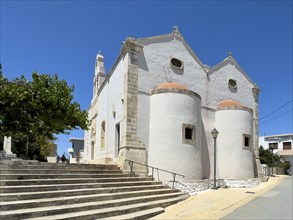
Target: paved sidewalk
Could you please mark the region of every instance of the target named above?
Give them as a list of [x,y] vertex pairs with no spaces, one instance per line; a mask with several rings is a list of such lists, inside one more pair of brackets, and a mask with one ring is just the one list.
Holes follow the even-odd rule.
[[236,209],[273,188],[277,185],[283,180],[285,176],[279,175],[278,176],[269,178],[268,182],[261,183],[260,185],[254,188],[221,188],[217,190],[208,190],[197,195],[189,197],[188,199],[175,205],[166,208],[165,213],[159,215],[152,218],[153,220],[168,219],[199,219],[203,220],[216,219],[220,219],[226,215],[232,212]]

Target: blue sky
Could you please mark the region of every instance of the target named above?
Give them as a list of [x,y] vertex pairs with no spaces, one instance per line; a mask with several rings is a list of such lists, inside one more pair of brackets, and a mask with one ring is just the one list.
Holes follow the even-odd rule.
[[[261,89],[259,100],[260,119],[260,135],[292,133],[292,10],[292,1],[182,1],[51,1],[12,1],[1,0],[1,10],[0,61],[2,65],[4,75],[10,79],[24,74],[28,79],[35,70],[41,73],[58,74],[60,78],[75,86],[74,100],[80,103],[82,109],[88,109],[92,96],[92,82],[94,74],[94,64],[96,54],[100,49],[105,58],[106,71],[110,70],[118,55],[123,42],[127,36],[133,36],[138,38],[171,33],[173,25],[178,25],[180,31],[187,42],[203,63],[213,66],[220,62],[228,55],[228,51],[232,51],[232,55],[249,76]],[[57,141],[59,154],[65,153],[70,145],[68,141],[69,136],[83,137],[83,132],[78,130],[69,135],[58,135]]]

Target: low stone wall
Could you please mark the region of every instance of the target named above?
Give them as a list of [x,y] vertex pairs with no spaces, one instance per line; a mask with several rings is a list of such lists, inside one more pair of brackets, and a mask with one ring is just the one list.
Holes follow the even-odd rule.
[[259,178],[253,178],[251,179],[227,179],[223,180],[224,187],[227,186],[227,187],[236,188],[252,188],[258,186],[261,182]]
[[7,160],[16,159],[16,157],[17,159],[16,154],[10,153],[4,152],[6,151],[0,151],[0,160]]
[[[190,195],[195,195],[200,192],[210,189],[213,186],[214,182],[212,179],[211,179],[196,181],[180,182],[175,182],[174,185],[172,181],[166,183],[166,185],[172,188],[174,186],[175,189],[179,189],[181,191],[189,194]],[[218,179],[216,185],[220,187],[227,188],[252,188],[258,186],[261,182],[259,178],[252,178],[250,179]]]
[[47,157],[47,162],[50,163],[56,163],[57,161],[57,157],[55,156],[53,157]]
[[[199,192],[201,192],[207,190],[213,186],[213,180],[204,180],[200,181],[184,182],[175,182],[174,184],[174,188],[186,193],[187,193],[190,195],[195,195]],[[165,184],[172,188],[173,186],[173,182],[171,181]],[[221,180],[217,180],[217,184],[223,185],[221,183]]]

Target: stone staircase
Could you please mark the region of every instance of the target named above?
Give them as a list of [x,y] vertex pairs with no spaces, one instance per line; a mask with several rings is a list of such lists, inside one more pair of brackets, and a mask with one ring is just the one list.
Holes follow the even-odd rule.
[[31,161],[2,161],[0,163],[0,219],[34,219],[38,220],[61,219],[120,219],[147,219],[164,212],[164,208],[187,198],[187,195],[181,193],[180,191],[172,189],[164,185],[160,182],[152,181],[151,177],[134,176],[130,177],[129,174],[123,174],[119,168],[115,165],[96,165],[74,164],[54,164]]

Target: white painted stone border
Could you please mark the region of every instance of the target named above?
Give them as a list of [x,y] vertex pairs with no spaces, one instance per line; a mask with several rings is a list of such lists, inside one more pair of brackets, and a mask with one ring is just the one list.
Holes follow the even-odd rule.
[[[192,196],[196,195],[200,192],[210,189],[213,185],[213,179],[209,179],[207,180],[194,181],[186,182],[175,182],[174,184],[174,188],[179,190]],[[250,179],[221,179],[217,180],[217,185],[224,188],[252,188],[258,186],[261,182],[259,178],[252,178]],[[169,186],[169,187],[173,187],[173,183],[174,182],[170,181],[165,184]]]

